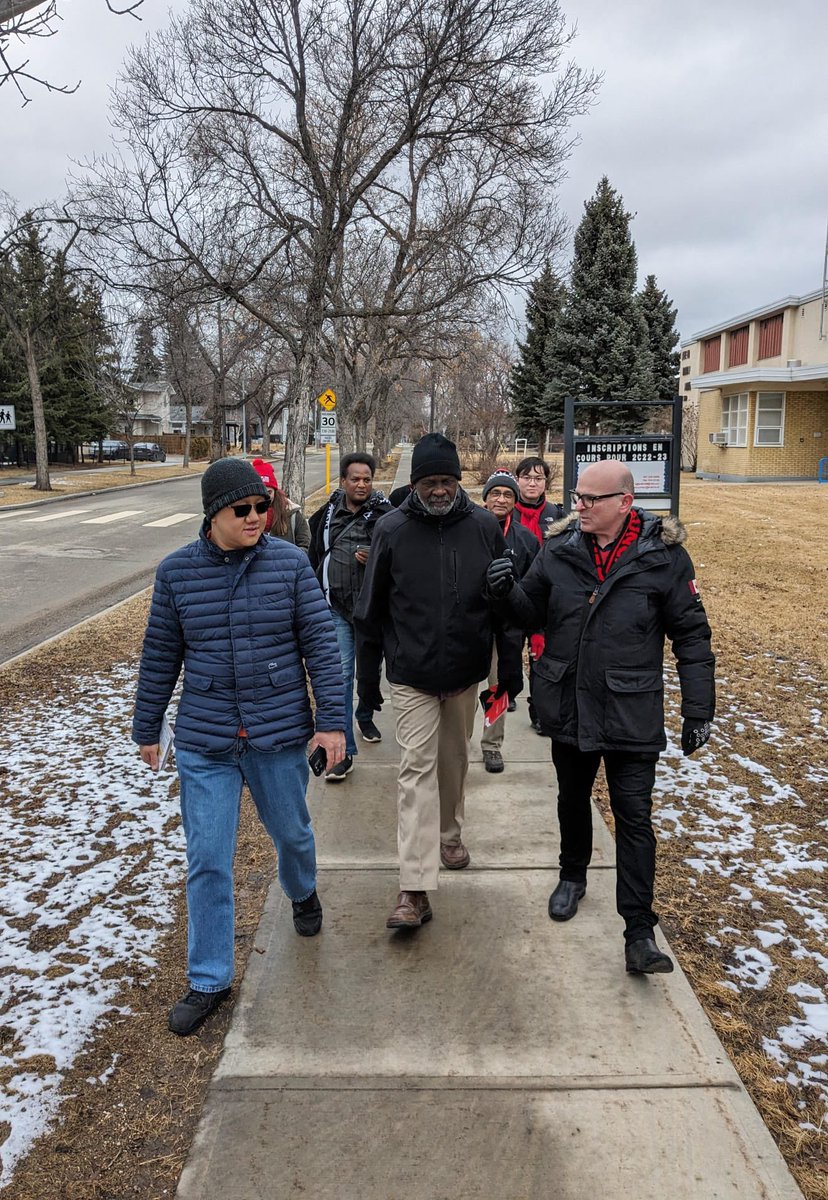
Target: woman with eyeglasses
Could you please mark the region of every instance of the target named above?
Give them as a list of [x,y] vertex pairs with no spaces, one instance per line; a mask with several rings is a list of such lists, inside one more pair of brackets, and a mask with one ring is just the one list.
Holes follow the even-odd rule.
[[[292,906],[294,927],[300,936],[314,936],[322,925],[322,909],[316,890],[315,841],[305,798],[308,775],[308,753],[323,748],[329,768],[343,759],[345,706],[336,634],[325,599],[304,551],[264,533],[270,502],[266,486],[250,462],[228,458],[212,464],[201,478],[204,520],[198,539],[167,556],[158,567],[140,667],[132,735],[144,763],[157,771],[161,724],[183,665],[184,681],[175,724],[175,757],[180,780],[180,803],[187,848],[188,956],[189,990],[171,1010],[167,1027],[179,1036],[191,1035],[230,993],[234,963],[233,864],[242,786],[247,782],[261,821],[277,848],[280,883]],[[305,671],[313,689],[315,713],[311,711]]]

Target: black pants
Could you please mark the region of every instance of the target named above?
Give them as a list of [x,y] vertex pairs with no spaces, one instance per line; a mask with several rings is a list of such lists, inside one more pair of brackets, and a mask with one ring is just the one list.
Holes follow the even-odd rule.
[[658,918],[652,910],[656,843],[651,821],[651,800],[658,755],[621,752],[583,752],[574,746],[552,740],[552,757],[558,780],[558,815],[561,835],[560,876],[562,880],[585,883],[592,854],[591,792],[603,756],[611,805],[616,827],[616,909],[625,921],[625,939],[628,943],[651,935]]

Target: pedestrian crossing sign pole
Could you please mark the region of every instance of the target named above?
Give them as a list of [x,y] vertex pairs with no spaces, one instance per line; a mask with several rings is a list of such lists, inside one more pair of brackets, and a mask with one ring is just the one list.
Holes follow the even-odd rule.
[[323,411],[320,415],[320,444],[325,444],[326,478],[326,490],[330,492],[330,444],[336,441],[336,433],[337,421],[334,411],[337,403],[335,391],[331,388],[327,388],[317,399]]
[[5,430],[12,431],[16,430],[16,426],[15,405],[0,405],[0,432]]

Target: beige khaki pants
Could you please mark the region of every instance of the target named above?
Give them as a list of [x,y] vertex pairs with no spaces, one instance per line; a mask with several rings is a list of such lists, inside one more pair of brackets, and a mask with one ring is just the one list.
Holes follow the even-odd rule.
[[478,688],[477,683],[455,697],[444,699],[401,684],[390,684],[396,727],[396,739],[401,751],[398,787],[398,847],[400,862],[400,891],[428,891],[437,888],[440,865],[440,842],[456,843],[460,840],[464,813],[464,791]]
[[[506,713],[504,712],[489,728],[483,727],[481,738],[481,750],[501,751],[505,735]],[[492,661],[488,681],[490,688],[498,683],[498,660],[497,649],[493,648]]]

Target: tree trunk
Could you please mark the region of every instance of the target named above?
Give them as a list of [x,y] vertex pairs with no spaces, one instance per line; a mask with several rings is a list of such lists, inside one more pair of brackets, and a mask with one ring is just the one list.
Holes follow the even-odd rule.
[[222,404],[222,390],[217,379],[213,379],[213,388],[212,419],[210,463],[214,462],[224,457],[225,452],[224,433],[224,410]]
[[282,486],[289,497],[300,505],[305,498],[305,452],[309,437],[313,378],[315,372],[319,339],[319,328],[315,327],[309,331],[299,355],[293,373],[285,446]]
[[32,401],[36,459],[36,472],[35,491],[52,491],[48,465],[48,447],[43,400],[38,367],[30,332],[27,328],[25,335],[25,356]]
[[188,395],[185,399],[185,437],[183,459],[183,468],[188,469],[190,462],[190,453],[192,430],[192,400]]

